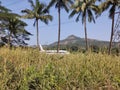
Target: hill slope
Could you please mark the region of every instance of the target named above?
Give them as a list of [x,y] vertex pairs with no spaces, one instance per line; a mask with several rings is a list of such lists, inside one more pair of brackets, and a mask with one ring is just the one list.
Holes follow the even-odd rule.
[[[86,46],[85,45],[85,39],[83,38],[78,37],[74,35],[71,35],[69,36],[63,40],[60,41],[60,45],[63,46],[77,46],[75,45],[82,47]],[[108,46],[109,44],[109,42],[107,41],[103,41],[92,39],[88,39],[88,43],[90,46],[93,45],[100,46],[100,47],[104,46]],[[49,45],[50,46],[56,46],[57,44],[57,42],[55,42]]]

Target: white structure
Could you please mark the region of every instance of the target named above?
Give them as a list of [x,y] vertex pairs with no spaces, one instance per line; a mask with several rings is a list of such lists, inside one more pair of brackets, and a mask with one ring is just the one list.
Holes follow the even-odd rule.
[[70,54],[68,51],[64,50],[59,50],[59,53],[57,53],[57,50],[44,50],[41,44],[40,45],[40,49],[41,51],[39,52],[44,52],[48,54]]
[[41,52],[44,52],[45,51],[40,43],[40,48]]
[[[58,50],[46,50],[45,52],[48,54],[57,54],[57,51]],[[68,51],[64,50],[59,50],[59,53],[58,54],[70,54]]]

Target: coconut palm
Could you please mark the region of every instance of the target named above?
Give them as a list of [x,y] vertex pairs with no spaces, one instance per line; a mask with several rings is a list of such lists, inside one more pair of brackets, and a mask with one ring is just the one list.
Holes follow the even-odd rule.
[[106,1],[100,4],[99,7],[100,8],[102,12],[108,10],[109,8],[109,18],[113,20],[112,21],[111,34],[110,41],[108,54],[111,54],[111,50],[113,38],[114,32],[114,23],[115,17],[115,13],[118,8],[119,6],[120,8],[120,1],[118,0],[106,0]]
[[40,50],[41,50],[39,44],[39,34],[38,21],[41,20],[39,21],[46,23],[44,24],[48,24],[49,19],[51,22],[52,20],[52,16],[48,14],[47,13],[46,9],[46,5],[42,3],[38,0],[35,1],[35,4],[32,0],[28,0],[31,5],[32,10],[28,9],[22,10],[22,13],[27,13],[21,17],[29,19],[35,19],[34,24],[33,23],[34,27],[36,25],[37,40],[37,46],[39,49]]
[[67,13],[69,10],[70,5],[74,2],[71,0],[51,0],[47,8],[48,9],[54,5],[56,6],[54,7],[58,9],[58,39],[57,52],[59,52],[60,46],[60,40],[61,26],[61,9],[64,8]]
[[86,45],[86,50],[88,50],[88,45],[87,36],[87,32],[86,21],[88,17],[88,21],[91,22],[93,21],[95,23],[94,15],[93,14],[93,10],[95,13],[99,11],[98,7],[95,5],[95,0],[75,0],[74,4],[72,5],[72,9],[73,9],[69,17],[71,18],[72,17],[76,14],[78,14],[77,19],[76,17],[76,22],[78,22],[81,15],[82,19],[81,17],[82,21],[83,25],[84,24],[85,39]]
[[5,31],[6,29],[8,32],[8,38],[7,42],[10,47],[12,43],[11,37],[12,39],[13,37],[17,39],[18,41],[18,36],[25,35],[23,36],[27,35],[31,35],[26,29],[25,31],[25,26],[27,26],[27,24],[19,19],[18,16],[20,15],[13,13],[2,13],[2,16],[4,16],[4,14],[8,16],[2,18],[1,21],[2,19],[2,25]]

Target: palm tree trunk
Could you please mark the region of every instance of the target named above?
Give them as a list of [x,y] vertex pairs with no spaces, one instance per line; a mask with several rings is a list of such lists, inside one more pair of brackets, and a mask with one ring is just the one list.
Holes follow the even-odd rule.
[[111,53],[112,44],[114,32],[114,21],[115,15],[115,11],[114,9],[112,19],[112,23],[111,34],[109,46],[108,54],[110,55]]
[[59,53],[60,45],[60,35],[61,31],[60,33],[61,29],[60,31],[61,27],[61,23],[60,10],[60,5],[58,8],[58,44],[57,49],[57,53]]
[[11,35],[11,31],[10,31],[8,39],[8,47],[11,48],[11,38],[10,40]]
[[37,47],[40,51],[39,40],[39,33],[38,22],[38,18],[36,21],[36,26],[37,30],[36,28],[37,40]]
[[84,25],[85,37],[86,47],[86,51],[88,51],[88,42],[87,37],[87,33],[86,20],[86,13],[85,15],[84,21]]

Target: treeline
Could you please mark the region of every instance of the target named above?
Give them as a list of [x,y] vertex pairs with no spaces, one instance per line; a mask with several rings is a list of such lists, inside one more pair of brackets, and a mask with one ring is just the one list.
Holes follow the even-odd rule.
[[[76,45],[61,45],[61,49],[64,50],[66,50],[72,53],[79,53],[77,52],[86,53],[87,52],[84,46]],[[96,53],[103,53],[103,54],[108,52],[109,47],[107,46],[101,46],[103,47],[96,45],[91,45],[90,44],[89,49],[88,51]],[[113,47],[111,50],[111,54],[114,55],[115,55],[119,56],[120,54],[120,48],[118,47]],[[44,46],[43,45],[44,49],[51,50],[56,50],[57,48],[57,46]]]

